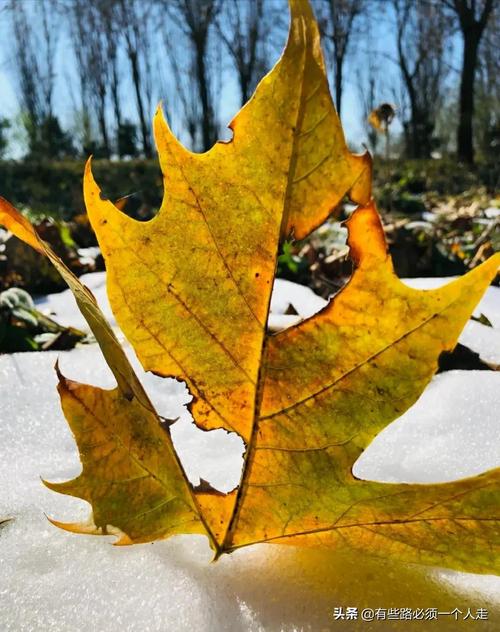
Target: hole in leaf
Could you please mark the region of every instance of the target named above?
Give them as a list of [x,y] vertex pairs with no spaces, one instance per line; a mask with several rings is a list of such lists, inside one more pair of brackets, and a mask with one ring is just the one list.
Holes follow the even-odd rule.
[[170,433],[178,456],[191,483],[196,487],[203,478],[219,491],[229,492],[239,484],[243,465],[244,441],[235,433],[230,433],[222,429],[207,431],[202,430],[196,426],[186,405],[190,402],[192,398],[185,383],[177,380],[164,378],[148,373],[144,373],[137,367],[142,382],[158,414],[165,419],[177,420],[170,427]]
[[[282,244],[278,260],[277,277],[310,287],[318,294],[326,299],[339,291],[348,281],[352,272],[352,264],[349,258],[349,250],[346,243],[347,235],[347,229],[341,222],[329,219],[320,226],[307,237],[300,241],[286,241]],[[350,210],[356,208],[349,205],[343,205]],[[348,212],[343,211],[342,217],[347,217]]]
[[[348,229],[339,222],[329,219],[302,241],[286,241],[282,244],[278,262],[277,272],[274,282],[268,326],[269,331],[276,332],[290,327],[320,311],[331,297],[344,287],[352,274],[352,264],[349,258],[349,250],[346,243]],[[343,216],[347,214],[356,207],[344,204]]]

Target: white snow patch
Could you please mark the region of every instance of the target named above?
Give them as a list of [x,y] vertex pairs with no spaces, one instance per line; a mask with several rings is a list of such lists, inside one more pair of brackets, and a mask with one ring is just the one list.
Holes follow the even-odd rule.
[[[329,302],[318,296],[309,288],[284,280],[276,279],[274,284],[269,321],[269,326],[272,331],[278,331],[294,325],[302,320],[310,317],[325,307]],[[474,311],[475,316],[485,315],[494,327],[489,327],[475,321],[469,320],[459,338],[459,342],[479,354],[484,361],[496,365],[500,365],[500,288],[494,287],[489,287]],[[446,278],[427,278],[401,279],[405,284],[416,289],[432,289],[443,286],[457,277]],[[288,315],[284,313],[291,303],[299,315]]]
[[271,301],[271,312],[277,314],[285,314],[289,305],[292,305],[298,314],[303,318],[307,318],[313,315],[319,311],[326,305],[327,301],[318,296],[309,288],[287,280],[281,279],[276,279],[273,286],[273,291]]
[[469,320],[461,334],[459,340],[462,344],[468,347],[477,353],[484,361],[494,365],[500,365],[500,327],[490,327],[475,321]]
[[[326,306],[327,301],[315,294],[310,288],[282,279],[275,279],[272,293],[268,323],[268,327],[270,331],[274,332],[282,330],[297,324],[303,320],[312,316]],[[298,314],[287,314],[285,313],[291,305]]]
[[363,479],[390,482],[410,482],[415,483],[444,482],[472,476],[496,467],[500,467],[500,437],[498,412],[500,408],[500,373],[491,371],[450,371],[435,376],[417,402],[397,420],[381,432],[357,461],[353,469],[356,476]]

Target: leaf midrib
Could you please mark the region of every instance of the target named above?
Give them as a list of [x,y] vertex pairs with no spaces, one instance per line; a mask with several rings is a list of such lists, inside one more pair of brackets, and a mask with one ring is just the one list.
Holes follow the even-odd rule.
[[[264,357],[267,343],[269,337],[264,326],[261,349],[259,357],[259,369],[254,404],[254,412],[251,435],[245,454],[240,481],[231,517],[228,523],[220,548],[223,553],[230,550],[226,543],[232,540],[234,527],[237,523],[246,490],[245,484],[248,474],[251,470],[251,464],[255,451],[256,435],[258,430],[259,414],[262,399],[265,368],[262,361]],[[305,81],[305,70],[311,45],[306,22],[302,19],[303,36],[305,40],[300,78],[300,94],[295,125],[292,131],[292,143],[289,169],[287,173],[287,181],[283,199],[283,207],[282,220],[277,240],[274,261],[276,266],[278,258],[282,233],[288,221],[291,191],[294,184],[295,172],[297,165],[297,152],[296,148],[300,135],[300,125],[303,119],[307,100],[304,95]],[[269,293],[266,311],[266,326],[269,316],[272,291]]]

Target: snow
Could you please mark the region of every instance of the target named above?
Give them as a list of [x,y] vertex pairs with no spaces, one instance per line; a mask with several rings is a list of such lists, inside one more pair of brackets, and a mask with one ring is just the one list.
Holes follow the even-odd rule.
[[[114,381],[95,344],[64,352],[31,353],[0,356],[0,516],[15,519],[0,529],[0,631],[183,632],[313,630],[333,629],[333,607],[435,607],[445,610],[486,607],[491,621],[480,623],[482,630],[498,630],[500,618],[500,578],[405,566],[383,559],[270,545],[251,546],[210,564],[211,554],[205,538],[185,535],[153,544],[114,548],[110,538],[71,535],[52,526],[43,514],[68,522],[85,518],[89,510],[85,502],[49,491],[39,479],[66,480],[80,472],[77,450],[59,406],[53,365],[58,357],[65,376],[110,388]],[[500,373],[479,371],[453,371],[436,376],[417,403],[376,438],[355,465],[356,476],[385,481],[425,482],[452,480],[500,466],[500,435],[497,424],[500,407]],[[226,491],[237,483],[242,461],[242,441],[222,430],[203,434],[192,425],[186,406],[190,397],[184,384],[138,372],[161,415],[179,419],[172,427],[174,442],[190,478],[195,484],[201,476]],[[325,305],[307,289],[278,280],[272,309],[283,312],[291,302],[303,318]],[[60,322],[84,328],[68,291],[36,301],[40,309],[54,310]],[[500,290],[492,287],[478,309],[500,329]],[[343,621],[338,630],[412,630],[410,622],[386,621],[354,625]],[[492,338],[482,338],[484,329],[498,337],[498,330],[471,322],[467,329],[470,342],[487,354]],[[106,314],[110,315],[104,288],[104,274],[98,273],[83,278],[95,293]],[[444,616],[435,627],[440,630],[461,630],[461,623]],[[410,280],[411,285],[429,286],[434,280]]]
[[[494,365],[500,365],[500,288],[490,286],[473,312],[474,317],[486,316],[493,327],[487,326],[472,320],[468,322],[459,338],[459,342],[478,353],[483,360]],[[439,287],[453,280],[456,277],[427,278],[403,279],[406,284],[416,289],[431,289]]]
[[[316,295],[311,289],[286,280],[276,279],[271,302],[271,312],[269,322],[270,328],[274,331],[291,326],[303,319],[310,317],[323,308],[328,302]],[[500,288],[489,287],[474,312],[475,316],[485,315],[494,327],[489,327],[470,320],[460,338],[460,342],[479,354],[484,361],[500,365]],[[48,315],[52,314],[62,324],[86,330],[88,326],[78,310],[70,290],[39,298],[35,301],[37,308]],[[80,279],[94,294],[111,326],[116,327],[116,321],[109,305],[105,285],[105,271],[83,275]],[[406,284],[417,289],[432,289],[450,281],[455,277],[443,278],[403,279]],[[293,306],[298,315],[285,314],[289,305]],[[120,335],[120,340],[125,339]]]
[[[269,319],[269,325],[272,331],[278,331],[291,326],[313,315],[327,304],[325,300],[315,294],[311,289],[286,280],[276,279],[271,302],[271,311]],[[62,292],[40,297],[35,300],[36,307],[47,315],[52,315],[59,323],[88,331],[88,325],[76,306],[74,298],[69,289]],[[106,272],[84,274],[80,277],[81,281],[92,291],[108,321],[116,330],[120,340],[124,342],[124,336],[118,329],[114,315],[111,310],[106,291]],[[285,314],[290,305],[295,309],[297,315]]]

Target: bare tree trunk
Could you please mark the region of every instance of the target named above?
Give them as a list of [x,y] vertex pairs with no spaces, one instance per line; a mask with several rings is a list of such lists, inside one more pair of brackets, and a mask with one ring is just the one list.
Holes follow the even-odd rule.
[[[216,24],[216,20],[220,7],[220,0],[166,0],[165,4],[173,20],[184,34],[187,39],[190,51],[191,73],[188,79],[188,90],[191,94],[182,98],[185,103],[185,113],[193,144],[203,151],[210,149],[217,139],[217,127],[214,103],[211,87],[213,80],[213,69],[209,62],[210,44],[211,33]],[[186,101],[193,96],[199,100],[198,116],[192,117],[196,110]],[[173,68],[178,70],[178,60],[172,59]],[[179,87],[182,92],[185,87]]]
[[202,106],[202,130],[203,146],[205,150],[208,150],[216,140],[213,109],[209,98],[208,89],[208,84],[205,60],[206,41],[198,43],[196,50],[196,65],[199,94]]
[[99,105],[97,114],[98,120],[99,128],[101,135],[103,146],[103,151],[104,157],[109,159],[111,155],[111,149],[109,139],[108,128],[106,118],[106,91],[100,91],[99,96]]
[[41,18],[43,30],[43,37],[45,44],[45,73],[43,90],[45,103],[44,109],[46,113],[46,117],[53,117],[53,98],[55,79],[55,73],[54,69],[55,61],[55,32],[57,32],[57,24],[54,20],[54,11],[49,19],[48,8],[43,1],[40,5]]
[[458,159],[469,164],[474,164],[473,126],[474,110],[474,89],[475,79],[478,63],[478,48],[487,23],[494,7],[494,0],[483,0],[482,9],[476,14],[478,7],[476,0],[454,0],[450,3],[446,0],[441,0],[447,7],[451,5],[458,19],[463,39],[463,57],[460,88],[459,121],[457,132],[457,155]]
[[263,74],[268,69],[263,49],[263,44],[270,30],[269,25],[274,16],[274,12],[271,6],[264,11],[264,0],[254,0],[250,3],[230,2],[226,4],[227,8],[226,14],[222,16],[217,25],[219,35],[231,55],[237,73],[241,97],[242,106],[248,101],[256,85],[259,74]]
[[343,58],[336,58],[335,63],[335,101],[337,112],[340,118],[341,112],[342,99],[343,85]]
[[122,122],[121,103],[120,105],[119,86],[120,84],[116,60],[112,60],[114,61],[112,68],[111,81],[110,87],[111,91],[111,95],[116,123],[118,128],[121,126]]
[[135,95],[144,157],[148,158],[152,157],[152,149],[149,125],[145,102],[147,95],[145,95],[144,84],[146,80],[140,61],[140,56],[149,50],[147,38],[149,38],[150,12],[152,5],[151,0],[119,0],[121,27],[125,37],[126,51],[130,64]]
[[[91,152],[108,159],[111,155],[110,136],[109,132],[107,111],[108,107],[108,92],[110,69],[107,43],[108,35],[107,31],[109,26],[101,2],[97,0],[72,0],[68,6],[71,23],[71,33],[80,81],[81,105],[83,120],[83,137],[84,153]],[[96,124],[99,135],[99,140],[92,138],[92,121]]]
[[359,18],[367,8],[367,0],[316,0],[315,4],[322,33],[332,53],[334,77],[335,101],[337,111],[340,117],[341,110],[343,87],[343,71],[350,45],[355,34],[355,26]]
[[434,140],[433,136],[438,108],[441,99],[445,73],[444,57],[445,53],[445,44],[449,27],[443,9],[438,5],[433,5],[424,0],[392,0],[396,21],[396,41],[401,78],[405,89],[404,95],[410,111],[409,120],[403,120],[405,135],[406,154],[411,158],[428,158],[432,152]]
[[476,74],[479,40],[472,31],[464,35],[464,52],[460,86],[460,105],[459,120],[457,134],[457,150],[458,158],[463,161],[470,164],[474,163],[473,130],[474,104],[475,74]]
[[[23,123],[28,137],[28,147],[30,155],[35,156],[59,154],[64,151],[63,144],[58,145],[64,134],[53,114],[53,101],[55,82],[55,60],[58,26],[58,14],[54,11],[50,12],[46,4],[23,5],[15,0],[11,0],[3,7],[11,12],[14,35],[12,39],[14,67],[19,83],[19,92]],[[55,138],[55,130],[59,136]]]
[[111,67],[110,86],[110,93],[116,125],[115,136],[115,147],[118,155],[122,159],[122,149],[120,139],[123,121],[122,120],[122,113],[120,99],[120,80],[116,54],[116,49],[110,51],[111,55],[110,60]]
[[129,58],[132,70],[132,76],[138,112],[141,134],[144,156],[149,159],[152,155],[152,152],[148,126],[146,122],[146,117],[142,94],[138,60],[137,52],[130,48],[129,49]]
[[476,105],[474,116],[474,137],[475,151],[480,150],[482,155],[493,162],[497,157],[498,148],[500,144],[500,57],[498,53],[498,33],[500,33],[500,10],[493,13],[486,27],[478,52],[478,71],[476,75],[474,96]]
[[[115,0],[97,0],[97,4],[99,16],[99,23],[102,40],[102,46],[104,54],[104,62],[106,69],[105,86],[110,98],[115,120],[115,139],[114,146],[117,152],[120,156],[120,132],[122,125],[122,113],[120,99],[120,76],[118,56],[118,52],[122,41],[118,7]],[[111,152],[111,143],[106,127],[106,144]]]

